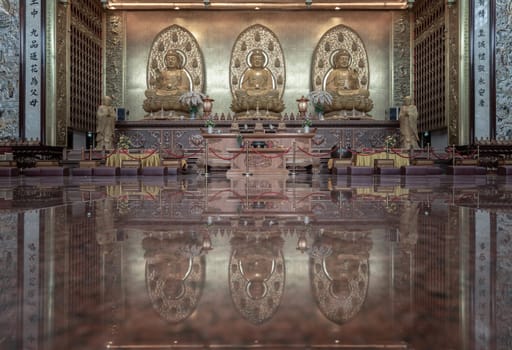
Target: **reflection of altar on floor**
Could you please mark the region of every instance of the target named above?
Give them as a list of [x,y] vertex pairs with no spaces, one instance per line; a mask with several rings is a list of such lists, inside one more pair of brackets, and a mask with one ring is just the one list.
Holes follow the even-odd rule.
[[229,179],[230,184],[229,191],[224,185],[221,189],[210,188],[205,202],[206,206],[202,215],[216,218],[214,222],[220,221],[219,214],[224,218],[228,217],[236,221],[243,216],[244,220],[249,218],[262,221],[267,220],[271,221],[280,220],[284,222],[288,220],[296,222],[299,217],[313,218],[315,215],[312,210],[314,199],[311,195],[315,190],[311,187],[294,186],[287,188],[288,175],[265,175],[263,176],[234,176]]

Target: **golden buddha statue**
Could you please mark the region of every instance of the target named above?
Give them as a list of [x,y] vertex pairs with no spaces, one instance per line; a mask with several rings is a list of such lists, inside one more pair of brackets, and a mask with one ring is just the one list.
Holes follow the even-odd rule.
[[189,107],[179,102],[179,97],[184,93],[190,91],[192,86],[190,77],[183,67],[183,59],[177,50],[172,49],[166,52],[164,59],[165,69],[158,71],[156,78],[150,80],[150,89],[146,90],[145,94],[147,98],[144,102],[143,108],[146,112],[169,111],[173,110],[178,111],[188,112]]
[[284,104],[279,95],[279,91],[275,89],[276,83],[271,71],[266,66],[267,57],[262,50],[256,49],[249,53],[249,66],[243,75],[240,84],[240,88],[235,90],[235,95],[231,107],[234,112],[238,113],[237,118],[242,119],[264,118],[265,119],[277,119],[279,113],[284,110]]
[[333,100],[331,104],[325,106],[326,117],[328,117],[341,111],[353,111],[359,111],[358,116],[369,112],[373,107],[373,103],[369,96],[369,91],[361,87],[359,74],[356,69],[351,68],[352,57],[348,50],[341,49],[334,54],[332,61],[332,69],[327,75],[325,79],[325,90],[332,94]]

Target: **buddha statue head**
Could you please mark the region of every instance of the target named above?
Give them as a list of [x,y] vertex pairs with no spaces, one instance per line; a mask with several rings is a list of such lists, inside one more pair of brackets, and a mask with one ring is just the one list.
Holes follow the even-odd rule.
[[266,65],[266,57],[262,50],[258,49],[256,49],[250,55],[249,59],[250,67],[258,69],[259,68],[264,68]]
[[166,68],[171,69],[182,69],[183,65],[183,60],[181,56],[176,50],[172,49],[168,51],[164,57],[164,60]]
[[341,49],[333,56],[333,60],[332,64],[335,69],[345,69],[349,68],[350,64],[351,64],[352,58],[349,52],[345,49]]

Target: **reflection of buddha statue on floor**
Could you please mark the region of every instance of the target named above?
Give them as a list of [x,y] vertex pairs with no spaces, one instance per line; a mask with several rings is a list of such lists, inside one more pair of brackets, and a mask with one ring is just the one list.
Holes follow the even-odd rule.
[[311,259],[310,264],[311,281],[313,288],[314,295],[321,311],[327,318],[336,323],[343,323],[355,316],[359,311],[366,300],[369,278],[369,252],[372,246],[371,239],[364,233],[352,233],[347,231],[341,234],[337,233],[333,234],[328,233],[316,239],[310,252]]
[[257,118],[268,119],[275,119],[279,116],[275,115],[284,110],[284,105],[279,95],[279,91],[275,89],[275,80],[270,70],[266,66],[267,57],[265,56],[264,52],[258,49],[249,54],[249,67],[244,73],[242,77],[239,89],[235,90],[235,97],[230,108],[235,112],[240,114],[237,118],[242,119],[246,118],[249,119]]
[[154,237],[145,237],[142,242],[145,253],[144,257],[146,261],[146,282],[149,296],[154,308],[168,321],[177,322],[181,321],[188,317],[194,310],[200,297],[204,280],[204,257],[198,255],[201,244],[196,238],[169,237],[161,239]]
[[230,292],[236,307],[243,316],[257,325],[271,318],[279,306],[284,289],[285,272],[283,255],[282,254],[283,240],[279,235],[265,239],[257,239],[238,236],[231,240],[233,251],[230,260]]
[[325,90],[331,93],[333,100],[332,104],[326,106],[325,111],[328,117],[334,114],[339,114],[339,111],[345,111],[343,115],[351,116],[353,112],[358,112],[356,116],[360,116],[370,111],[373,107],[373,103],[369,96],[369,91],[361,87],[359,73],[350,67],[352,58],[349,52],[345,49],[341,49],[334,55],[332,60],[333,68],[327,75],[325,82]]
[[179,102],[179,98],[182,94],[191,90],[191,81],[189,76],[183,67],[183,59],[177,50],[169,50],[164,57],[165,69],[158,71],[156,78],[150,81],[151,88],[146,90],[145,94],[147,98],[144,102],[143,107],[146,112],[169,111],[179,111],[188,112],[189,107]]

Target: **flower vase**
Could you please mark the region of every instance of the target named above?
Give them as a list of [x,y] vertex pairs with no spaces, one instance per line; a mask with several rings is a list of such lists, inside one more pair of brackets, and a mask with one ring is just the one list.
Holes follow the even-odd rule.
[[213,134],[213,126],[208,126],[207,129],[207,133],[209,134]]
[[310,131],[310,127],[306,125],[305,127],[304,125],[304,131],[305,133],[309,133]]

